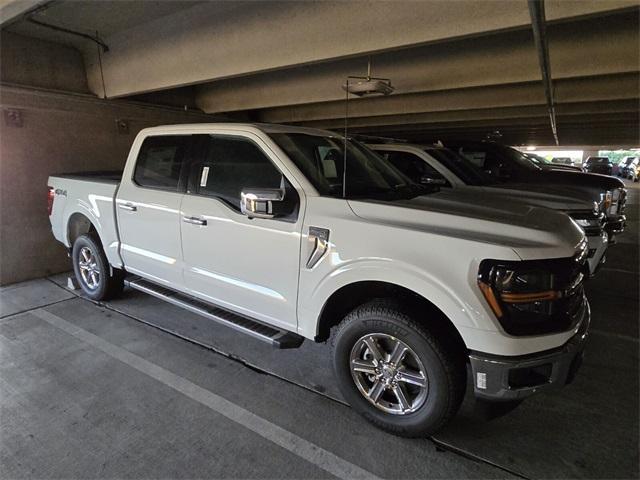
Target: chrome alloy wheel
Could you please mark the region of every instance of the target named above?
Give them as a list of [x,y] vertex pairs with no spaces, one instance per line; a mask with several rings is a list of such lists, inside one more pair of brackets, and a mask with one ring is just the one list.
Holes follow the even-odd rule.
[[406,344],[400,340],[390,335],[382,333],[372,333],[361,337],[353,346],[350,357],[350,369],[352,377],[358,389],[365,398],[377,408],[388,413],[398,415],[404,415],[417,411],[424,403],[428,394],[428,380],[424,366],[414,351]]
[[82,247],[79,253],[79,259],[78,264],[81,276],[84,283],[89,289],[94,290],[99,287],[100,277],[101,273],[97,263],[97,259],[89,247]]

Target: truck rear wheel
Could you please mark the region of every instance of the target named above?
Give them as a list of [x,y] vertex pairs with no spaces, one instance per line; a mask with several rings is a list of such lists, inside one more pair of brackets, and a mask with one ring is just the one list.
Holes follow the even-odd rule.
[[112,272],[100,242],[93,234],[85,234],[78,237],[73,245],[72,254],[72,258],[75,275],[78,282],[85,294],[90,298],[97,301],[106,300],[114,297],[118,295],[122,292],[124,285],[124,276],[122,270],[114,269]]
[[466,385],[466,373],[464,359],[427,327],[417,322],[397,303],[386,300],[376,300],[360,306],[347,315],[338,327],[333,344],[333,356],[334,368],[340,390],[352,407],[368,420],[383,429],[395,434],[408,437],[420,437],[432,434],[445,425],[457,413],[463,398]]

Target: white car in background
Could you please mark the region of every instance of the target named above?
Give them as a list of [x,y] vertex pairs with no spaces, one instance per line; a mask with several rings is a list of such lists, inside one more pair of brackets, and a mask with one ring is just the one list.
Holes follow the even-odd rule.
[[491,177],[475,166],[467,159],[444,147],[407,144],[369,144],[368,146],[389,160],[393,165],[418,183],[441,186],[440,192],[431,195],[447,198],[454,197],[459,201],[466,201],[471,205],[480,205],[489,206],[496,203],[520,202],[553,209],[568,214],[585,231],[589,244],[589,253],[588,262],[590,275],[594,276],[599,267],[605,262],[608,245],[608,235],[605,231],[605,216],[599,205],[586,194],[581,196],[579,192],[566,193],[563,189],[539,185],[495,184]]

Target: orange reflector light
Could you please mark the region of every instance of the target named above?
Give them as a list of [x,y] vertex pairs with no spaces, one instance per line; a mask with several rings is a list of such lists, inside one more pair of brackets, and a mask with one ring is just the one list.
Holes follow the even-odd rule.
[[555,291],[543,291],[545,292],[525,293],[504,293],[500,296],[502,300],[508,303],[529,303],[537,301],[554,300],[559,298],[559,292]]
[[493,311],[497,318],[502,318],[503,314],[502,310],[496,298],[492,288],[487,284],[481,281],[478,282],[479,287],[483,294],[489,305]]

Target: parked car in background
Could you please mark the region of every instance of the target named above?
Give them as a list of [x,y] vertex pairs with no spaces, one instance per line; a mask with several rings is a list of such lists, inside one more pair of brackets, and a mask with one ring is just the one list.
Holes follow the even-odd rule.
[[543,169],[560,170],[567,170],[582,171],[581,167],[574,167],[576,166],[554,163],[553,163],[544,157],[530,152],[523,152],[524,155],[538,166]]
[[430,185],[439,185],[440,191],[430,195],[436,198],[454,198],[460,201],[466,200],[470,205],[487,205],[495,203],[524,203],[536,206],[550,208],[567,214],[575,220],[585,232],[589,245],[588,265],[590,275],[594,275],[605,261],[608,244],[608,235],[605,229],[606,218],[598,203],[593,201],[587,192],[578,192],[568,193],[554,186],[544,187],[528,184],[508,184],[498,183],[490,176],[474,165],[469,160],[449,149],[443,147],[393,143],[367,144],[415,182]]
[[576,167],[576,164],[571,157],[553,157],[551,161],[552,164],[556,164],[560,165]]
[[635,156],[629,156],[624,158],[624,165],[622,166],[621,175],[624,178],[632,180],[637,181],[638,176],[637,175],[637,168],[640,162],[639,158]]
[[537,165],[517,149],[491,141],[461,141],[447,140],[443,146],[448,147],[465,156],[474,164],[493,177],[496,182],[508,184],[533,184],[547,187],[552,186],[563,189],[568,195],[572,191],[588,192],[593,200],[601,204],[607,218],[606,228],[610,242],[614,241],[615,235],[624,232],[626,220],[624,213],[627,193],[624,183],[619,179],[609,176],[546,168]]
[[622,177],[622,172],[626,164],[627,158],[628,157],[624,157],[624,158],[613,164],[612,174],[618,176],[618,177]]
[[334,375],[344,398],[369,421],[400,436],[425,436],[438,430],[454,416],[464,398],[468,374],[475,396],[488,401],[520,400],[535,393],[561,388],[571,380],[579,367],[589,328],[590,312],[583,285],[588,250],[584,232],[566,215],[549,209],[501,201],[488,207],[429,195],[438,189],[417,185],[387,161],[360,144],[326,131],[275,125],[231,124],[201,124],[156,127],[139,132],[121,175],[57,175],[49,178],[49,215],[54,236],[68,248],[79,285],[87,296],[98,301],[120,293],[125,284],[283,349],[300,346],[304,338],[322,343],[332,336]]
[[632,169],[631,170],[628,178],[632,180],[634,181],[632,182],[638,182],[640,177],[640,161],[637,159]]
[[584,163],[583,168],[585,172],[591,173],[595,173],[605,175],[612,175],[613,171],[613,165],[608,157],[594,156],[590,156]]

